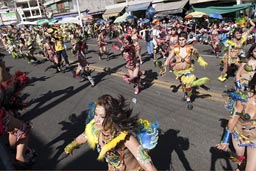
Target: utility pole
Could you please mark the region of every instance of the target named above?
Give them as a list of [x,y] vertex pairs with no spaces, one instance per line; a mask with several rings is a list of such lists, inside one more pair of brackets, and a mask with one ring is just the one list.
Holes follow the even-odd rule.
[[81,15],[79,4],[78,0],[76,0],[77,7],[79,18],[81,28],[82,26],[83,28],[83,25]]

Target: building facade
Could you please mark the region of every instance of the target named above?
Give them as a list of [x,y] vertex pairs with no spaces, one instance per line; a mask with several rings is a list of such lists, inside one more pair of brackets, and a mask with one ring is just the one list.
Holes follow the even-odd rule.
[[21,21],[34,21],[43,18],[42,8],[41,7],[39,0],[16,0],[15,3],[15,7],[19,16]]

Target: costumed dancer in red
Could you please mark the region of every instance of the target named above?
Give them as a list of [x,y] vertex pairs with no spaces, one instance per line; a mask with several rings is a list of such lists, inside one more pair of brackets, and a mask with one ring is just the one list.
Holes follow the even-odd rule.
[[123,78],[125,81],[125,82],[129,84],[132,83],[134,84],[135,92],[133,93],[137,94],[140,92],[140,88],[141,88],[140,84],[141,80],[140,76],[144,74],[140,71],[140,64],[136,56],[136,52],[135,47],[132,40],[131,36],[127,35],[124,35],[123,40],[123,46],[121,49],[122,54],[127,63],[126,62],[126,67],[128,71],[128,75],[124,75]]
[[19,96],[19,93],[24,86],[26,85],[29,80],[25,73],[17,71],[13,77],[7,71],[5,66],[4,61],[0,61],[0,135],[6,132],[9,134],[9,144],[11,149],[16,150],[15,162],[15,166],[19,169],[24,169],[29,167],[33,164],[34,160],[35,154],[28,146],[28,139],[31,127],[30,125],[16,118],[19,110],[23,109],[27,106],[22,100]]
[[75,53],[78,59],[78,68],[77,66],[76,70],[74,74],[74,77],[76,77],[80,75],[82,77],[81,81],[85,81],[86,77],[88,79],[91,84],[92,88],[95,84],[93,78],[91,76],[91,70],[90,70],[88,61],[86,59],[84,44],[84,42],[80,41],[78,41],[75,46]]

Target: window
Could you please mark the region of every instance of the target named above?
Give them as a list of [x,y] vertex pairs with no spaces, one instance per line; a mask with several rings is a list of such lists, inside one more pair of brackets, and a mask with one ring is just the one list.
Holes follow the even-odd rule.
[[52,4],[50,7],[50,10],[48,11],[52,11],[54,13],[58,12],[56,4]]
[[27,17],[31,17],[31,15],[29,11],[24,11],[24,16]]
[[70,8],[70,3],[71,2],[67,1],[65,2],[64,3],[64,8],[69,10]]

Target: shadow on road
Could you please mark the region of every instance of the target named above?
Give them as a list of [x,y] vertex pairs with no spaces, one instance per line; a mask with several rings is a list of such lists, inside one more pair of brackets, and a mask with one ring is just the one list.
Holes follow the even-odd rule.
[[[196,87],[192,89],[192,93],[191,100],[193,102],[198,98],[204,99],[205,98],[212,97],[212,95],[210,94],[200,94],[200,92],[196,90],[200,89],[198,88],[200,87]],[[206,85],[205,87],[207,88]]]
[[181,86],[181,83],[177,85],[171,85],[170,88],[171,88],[173,93],[179,92],[178,91]]
[[[53,108],[67,99],[78,93],[87,87],[90,86],[90,83],[88,82],[84,84],[76,89],[72,88],[74,87],[72,86],[56,91],[52,92],[51,90],[44,94],[42,96],[32,100],[31,101],[29,105],[36,104],[32,109],[27,112],[22,116],[23,120],[28,121],[32,120],[33,119],[52,108]],[[55,99],[53,102],[49,103],[49,99]],[[58,97],[59,96],[61,97]],[[47,104],[48,103],[50,104]],[[46,104],[48,105],[45,105]]]
[[97,73],[97,74],[98,75],[94,76],[96,86],[100,81],[101,81],[105,80],[103,78],[108,75],[112,75],[111,74],[116,72],[121,68],[126,65],[126,63],[122,63],[124,64],[121,64],[117,66],[112,68],[108,67],[106,67],[102,70],[104,70],[104,72]]
[[160,132],[159,141],[157,146],[151,151],[150,152],[150,156],[152,157],[152,161],[153,161],[158,170],[171,170],[169,171],[175,170],[174,166],[172,164],[172,153],[175,151],[181,162],[185,170],[193,170],[190,166],[189,162],[186,157],[184,151],[188,150],[190,145],[189,144],[189,139],[184,137],[178,136],[178,135],[180,131],[178,130],[169,129],[169,130],[163,133]]
[[[61,166],[61,170],[75,170],[79,169],[86,170],[105,170],[108,168],[104,162],[100,162],[96,160],[98,155],[97,151],[90,150],[79,156],[75,153],[80,149],[75,149],[73,156],[68,156],[64,153],[64,149],[66,145],[70,143],[73,139],[83,132],[85,127],[85,121],[87,116],[86,111],[79,113],[81,115],[71,114],[68,121],[62,121],[57,123],[63,127],[61,128],[62,132],[54,139],[44,146],[39,138],[33,135],[31,136],[31,142],[35,149],[39,154],[38,159],[33,168],[34,169],[47,170],[51,170],[60,169],[59,163],[62,162]],[[68,160],[69,157],[72,158],[72,161]],[[81,150],[86,145],[81,146]],[[66,159],[70,162],[65,162]],[[62,163],[68,163],[65,165]]]
[[50,78],[50,77],[43,76],[41,77],[34,77],[30,78],[29,85],[27,86],[34,86],[34,82],[35,83],[39,81],[43,82]]
[[157,79],[158,74],[157,72],[153,72],[151,68],[150,70],[146,70],[145,74],[145,78],[143,80],[142,78],[142,83],[143,89],[145,89],[149,88],[153,85],[152,82],[156,79]]

